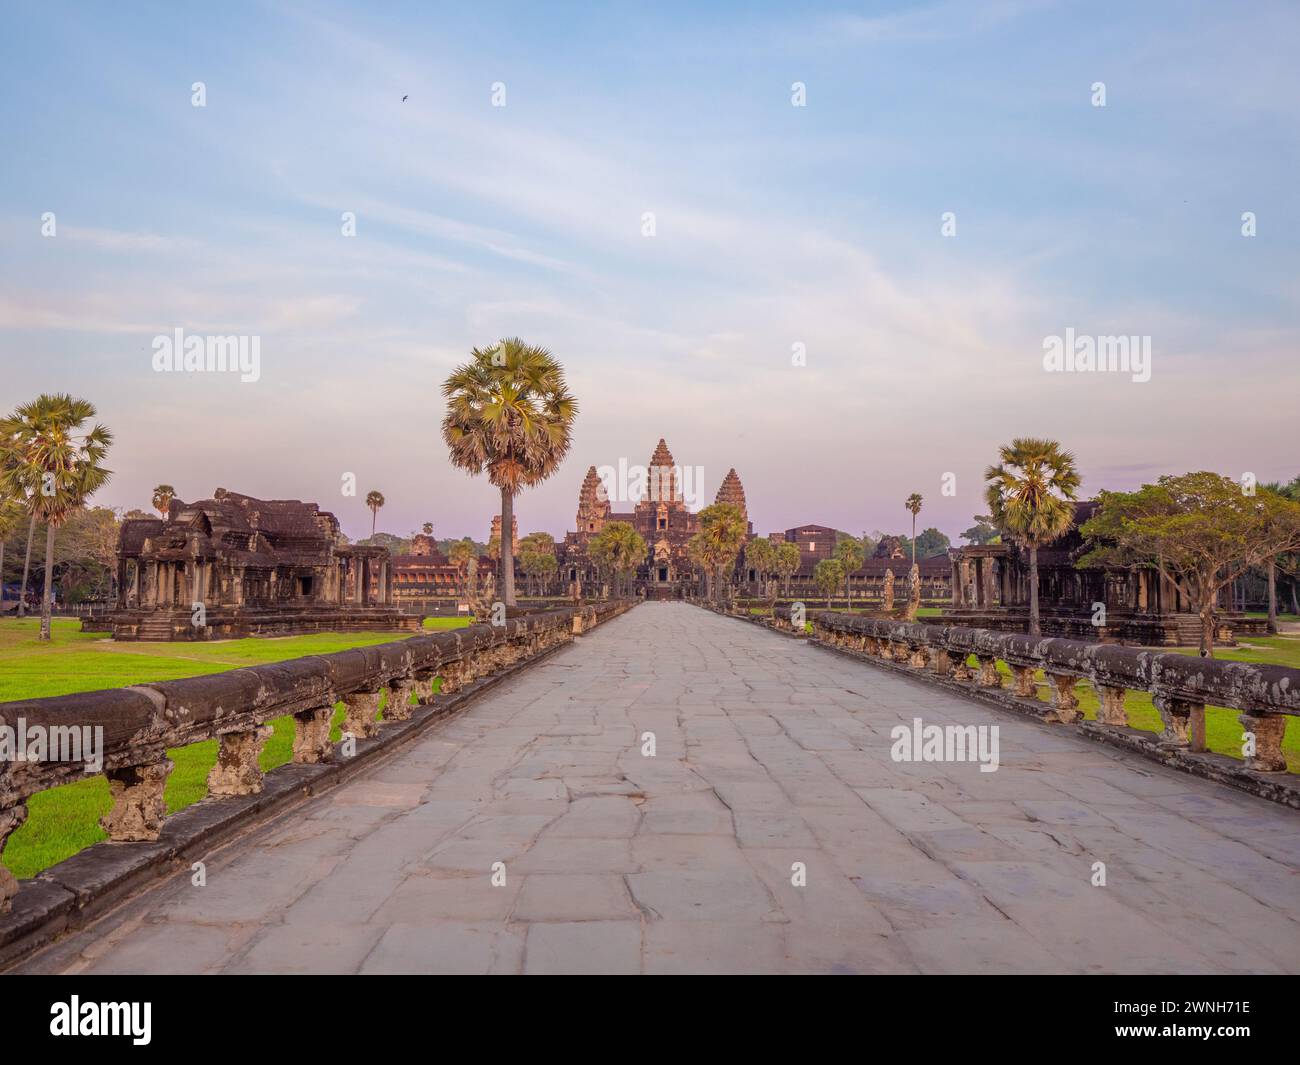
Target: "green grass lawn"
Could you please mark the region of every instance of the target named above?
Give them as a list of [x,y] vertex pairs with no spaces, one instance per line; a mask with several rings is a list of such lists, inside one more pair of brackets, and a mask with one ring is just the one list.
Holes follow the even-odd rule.
[[[401,633],[319,633],[293,637],[245,639],[199,643],[118,643],[100,633],[81,633],[78,620],[54,619],[51,642],[37,641],[38,620],[0,619],[0,702],[65,694],[214,673],[230,669],[386,642],[406,636]],[[110,808],[109,789],[104,776],[95,776],[34,795],[28,800],[29,820],[9,838],[2,861],[18,878],[28,877],[106,837],[97,821]],[[217,741],[207,740],[168,752],[175,765],[164,792],[170,814],[205,797],[207,776],[217,758]],[[293,723],[289,716],[271,721],[274,732],[261,753],[260,764],[265,771],[288,762],[292,757]],[[426,618],[425,629],[436,630],[463,627],[467,618]],[[334,738],[339,739],[342,704],[336,708]]]

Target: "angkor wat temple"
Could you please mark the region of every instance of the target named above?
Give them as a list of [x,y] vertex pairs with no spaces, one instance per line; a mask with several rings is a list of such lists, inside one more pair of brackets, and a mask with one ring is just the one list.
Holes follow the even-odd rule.
[[418,628],[419,618],[403,618],[393,605],[391,565],[387,548],[343,544],[337,519],[314,504],[293,500],[262,500],[218,488],[211,499],[188,503],[173,498],[166,519],[129,519],[122,524],[117,554],[118,602],[106,620],[115,638],[126,640],[199,640],[331,630],[390,630]]

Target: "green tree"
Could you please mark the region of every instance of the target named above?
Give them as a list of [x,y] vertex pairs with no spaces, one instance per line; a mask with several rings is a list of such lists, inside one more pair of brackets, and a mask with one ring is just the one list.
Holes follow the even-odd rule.
[[961,534],[961,538],[974,545],[984,545],[1000,542],[1000,534],[991,517],[978,515],[974,517],[975,524]]
[[765,537],[758,537],[747,543],[744,548],[744,561],[746,566],[753,568],[763,589],[764,598],[768,597],[768,585],[775,570],[776,556],[776,545]]
[[97,414],[92,403],[64,394],[47,394],[19,407],[0,427],[0,438],[14,442],[0,475],[7,496],[26,496],[33,515],[39,515],[46,527],[45,579],[39,640],[49,641],[51,633],[54,543],[56,530],[65,524],[72,513],[109,479],[112,473],[101,465],[113,438],[102,424],[83,432],[84,425]]
[[739,507],[726,503],[716,503],[702,509],[698,514],[699,532],[707,548],[706,555],[711,562],[716,578],[714,589],[716,598],[720,600],[727,567],[733,567],[747,535],[747,522]]
[[845,536],[837,542],[833,557],[841,566],[848,610],[852,613],[851,580],[851,574],[856,571],[862,566],[865,555],[863,545],[852,536]]
[[[1288,552],[1280,552],[1266,561],[1266,570],[1268,613],[1268,632],[1275,634],[1279,631],[1277,613],[1277,577],[1280,563],[1287,558]],[[1260,485],[1259,490],[1273,493],[1289,500],[1300,501],[1300,475],[1286,485],[1277,482]],[[1294,601],[1294,583],[1291,595]],[[1284,562],[1283,571],[1287,568]]]
[[534,532],[520,540],[520,567],[533,585],[533,592],[537,595],[538,583],[544,579],[549,579],[558,569],[554,552],[555,540],[550,534],[543,532]]
[[615,596],[623,594],[624,586],[629,594],[631,590],[630,579],[647,556],[648,547],[643,537],[628,522],[606,522],[599,533],[590,540],[588,547],[589,555],[600,571],[613,579]]
[[790,581],[792,577],[799,569],[802,561],[798,544],[786,542],[777,546],[775,570],[778,576],[783,578],[785,593],[788,599],[790,593]]
[[[448,408],[441,428],[454,465],[476,475],[484,472],[501,493],[501,530],[513,529],[513,498],[525,488],[542,482],[553,474],[568,453],[578,405],[566,386],[562,366],[548,351],[511,337],[485,350],[473,349],[469,362],[457,368],[442,385]],[[505,604],[515,606],[512,537],[505,535],[501,551]]]
[[18,498],[8,496],[0,487],[0,617],[4,612],[4,595],[5,591],[4,570],[5,544],[19,528],[24,516],[24,509]]
[[1237,481],[1206,471],[1165,477],[1132,493],[1100,492],[1098,511],[1080,530],[1095,546],[1079,560],[1078,565],[1119,565],[1153,568],[1180,589],[1201,619],[1201,654],[1212,657],[1219,593],[1252,567],[1284,552],[1300,550],[1300,504],[1270,491],[1247,496]]
[[458,593],[463,597],[467,592],[467,588],[469,567],[476,563],[478,555],[475,543],[470,538],[464,538],[451,544],[448,554],[449,561],[456,567],[458,575],[459,585]]
[[912,514],[912,538],[911,542],[912,552],[912,562],[914,566],[917,560],[916,551],[916,519],[922,507],[923,497],[917,493],[912,493],[905,502],[905,508]]
[[843,566],[837,559],[823,559],[815,565],[813,575],[813,579],[816,585],[826,597],[826,604],[828,611],[831,607],[831,595],[839,586],[840,582],[843,578]]
[[917,536],[914,542],[914,549],[916,556],[923,560],[945,552],[950,548],[951,543],[948,537],[936,528],[931,527],[924,530]]
[[1039,609],[1038,549],[1062,536],[1074,526],[1073,504],[1080,482],[1073,455],[1054,441],[1019,437],[1000,449],[1000,463],[985,470],[986,500],[994,524],[1005,534],[1027,549],[1029,556],[1029,635],[1041,636]]

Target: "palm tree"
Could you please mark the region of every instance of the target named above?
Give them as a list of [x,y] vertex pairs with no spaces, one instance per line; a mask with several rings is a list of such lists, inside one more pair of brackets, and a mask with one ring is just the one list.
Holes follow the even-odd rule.
[[474,561],[476,550],[473,541],[468,538],[464,538],[450,545],[448,556],[452,564],[456,566],[461,582],[460,594],[464,595],[465,587],[465,580],[468,574],[468,566]]
[[776,552],[776,546],[771,540],[764,537],[758,537],[746,544],[744,550],[744,556],[745,566],[753,568],[763,589],[764,598],[768,596],[767,584],[775,568]]
[[775,568],[778,575],[783,578],[786,597],[790,595],[790,578],[799,570],[802,560],[798,545],[794,543],[782,543],[777,547]]
[[365,503],[368,508],[372,510],[372,539],[375,534],[378,510],[384,506],[386,501],[382,493],[378,491],[369,491],[366,497]]
[[0,427],[0,438],[13,441],[12,450],[0,475],[6,495],[26,495],[34,517],[38,513],[46,525],[45,568],[40,639],[48,642],[51,633],[54,533],[87,498],[106,483],[112,473],[100,465],[113,439],[109,430],[98,424],[78,437],[78,430],[97,413],[92,403],[64,394],[44,395],[20,407]]
[[747,535],[747,520],[738,506],[725,503],[716,503],[702,509],[698,515],[700,534],[706,547],[706,554],[715,568],[717,575],[716,598],[721,598],[725,569],[729,565],[733,566]]
[[922,508],[922,504],[923,500],[921,495],[917,493],[912,493],[905,502],[905,507],[912,515],[912,562],[914,567],[916,564],[916,518]]
[[842,570],[848,610],[852,612],[851,587],[850,578],[852,573],[859,569],[863,564],[865,553],[863,545],[851,536],[846,536],[836,544],[834,559],[840,563]]
[[703,573],[705,584],[705,598],[711,598],[712,585],[710,555],[710,548],[702,534],[698,532],[689,538],[686,547],[687,558],[698,571]]
[[[562,365],[545,349],[510,337],[485,350],[473,349],[469,362],[455,369],[441,387],[449,405],[441,427],[453,464],[475,475],[486,472],[489,480],[501,492],[501,530],[513,529],[513,498],[523,489],[543,482],[557,470],[569,450],[578,404],[566,386]],[[512,537],[503,534],[501,550],[505,605],[515,606]]]
[[432,535],[434,528],[433,524],[429,522],[425,522],[422,526],[422,532],[426,535]]
[[590,542],[588,548],[590,556],[600,569],[609,573],[615,578],[615,596],[621,595],[625,587],[630,594],[630,577],[646,558],[648,547],[643,537],[628,522],[607,522],[600,532]]
[[165,519],[168,515],[170,503],[175,497],[176,492],[173,486],[165,484],[160,484],[153,489],[152,500],[152,505]]
[[1029,635],[1041,636],[1038,579],[1038,549],[1064,535],[1073,526],[1075,510],[1072,504],[1081,482],[1075,467],[1074,456],[1054,440],[1019,438],[1000,449],[1000,463],[985,470],[986,499],[994,525],[1028,550],[1030,562],[1029,581],[1030,589]]
[[843,575],[843,565],[835,559],[824,559],[815,564],[813,577],[816,584],[826,597],[827,610],[831,608],[831,594],[836,590]]

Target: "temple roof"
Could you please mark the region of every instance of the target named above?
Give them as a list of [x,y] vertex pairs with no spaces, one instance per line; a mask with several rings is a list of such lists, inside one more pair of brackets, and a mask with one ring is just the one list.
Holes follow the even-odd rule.
[[661,438],[658,443],[652,456],[649,464],[651,467],[664,466],[671,466],[675,465],[675,461],[666,444],[665,439]]
[[714,503],[724,503],[736,506],[747,516],[747,506],[743,486],[734,467],[729,470],[720,487]]

